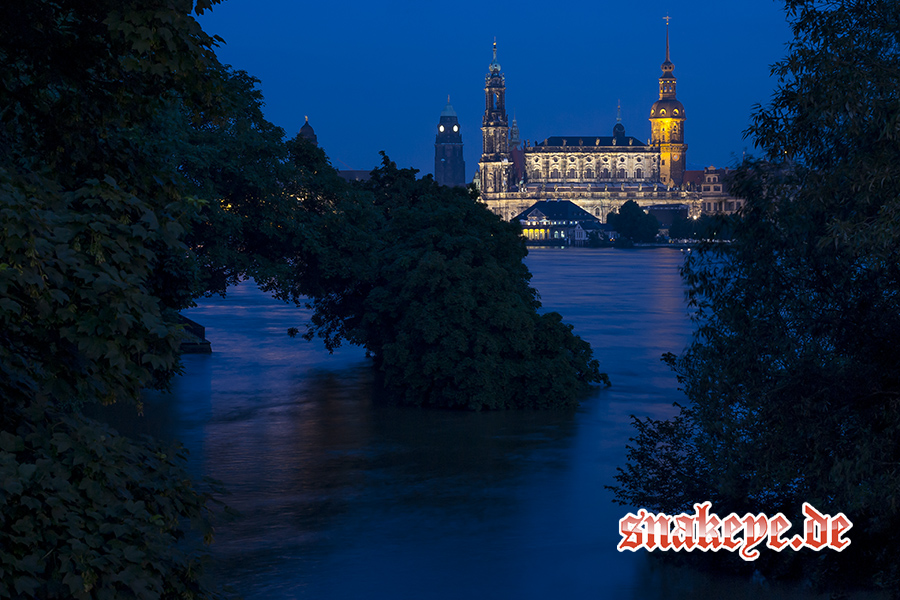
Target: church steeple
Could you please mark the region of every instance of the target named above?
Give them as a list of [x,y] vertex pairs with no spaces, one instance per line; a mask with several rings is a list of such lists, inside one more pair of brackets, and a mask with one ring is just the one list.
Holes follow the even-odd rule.
[[[485,92],[485,113],[483,119],[483,127],[508,127],[508,119],[505,107],[505,77],[500,71],[500,65],[497,60],[497,44],[495,39],[493,47],[493,59],[489,65],[489,72],[486,77]],[[491,144],[485,146],[484,153],[489,154],[507,151],[503,144]]]
[[502,193],[510,190],[514,182],[509,150],[509,125],[505,105],[505,77],[501,72],[497,56],[497,43],[495,38],[493,49],[493,56],[485,82],[485,109],[482,126],[483,138],[483,150],[479,167],[482,193]]
[[509,142],[511,150],[517,150],[520,142],[519,130],[515,116],[514,115],[510,129],[509,138]]

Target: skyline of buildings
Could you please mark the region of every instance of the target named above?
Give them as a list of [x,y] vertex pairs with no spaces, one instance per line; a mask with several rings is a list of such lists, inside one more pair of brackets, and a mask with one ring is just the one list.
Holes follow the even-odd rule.
[[[502,218],[509,220],[538,203],[550,200],[569,201],[603,222],[626,201],[633,200],[646,210],[677,207],[696,217],[703,213],[732,213],[743,203],[729,195],[725,176],[729,170],[711,166],[698,170],[687,169],[686,108],[677,96],[677,85],[667,25],[664,58],[658,83],[658,98],[650,108],[651,137],[645,142],[626,134],[619,107],[612,135],[552,136],[540,141],[520,140],[520,131],[515,116],[510,124],[507,108],[506,79],[498,60],[496,40],[484,87],[485,108],[482,120],[482,154],[473,178],[465,170],[462,134],[457,113],[448,99],[439,117],[434,146],[434,178],[439,184],[461,186],[471,182],[479,189],[481,201]],[[367,178],[365,170],[338,169],[347,180]],[[315,142],[316,137],[307,119],[299,134]]]
[[782,57],[791,34],[779,4],[694,2],[676,8],[656,0],[649,0],[639,7],[575,1],[557,10],[526,0],[504,16],[484,19],[477,3],[460,1],[451,13],[437,5],[413,4],[370,5],[353,1],[340,5],[313,5],[268,1],[229,0],[201,17],[203,29],[226,40],[216,51],[222,61],[257,77],[265,100],[264,115],[293,136],[303,124],[306,114],[337,169],[370,170],[379,164],[382,149],[398,165],[433,173],[435,135],[439,116],[449,93],[465,144],[464,157],[470,179],[482,151],[478,139],[483,109],[482,83],[492,41],[496,37],[509,87],[508,117],[517,119],[523,138],[542,140],[553,135],[610,134],[619,103],[628,134],[646,142],[651,133],[646,110],[657,98],[655,84],[647,85],[647,74],[658,75],[667,10],[672,12],[671,39],[679,82],[679,98],[690,112],[688,169],[700,169],[708,165],[729,166],[754,144],[741,138],[756,103],[766,104],[775,84],[768,66]]
[[[516,120],[510,126],[507,108],[506,79],[498,60],[496,40],[485,80],[485,108],[482,121],[482,153],[474,179],[482,201],[496,214],[508,221],[538,203],[553,200],[570,202],[603,222],[626,201],[632,200],[646,210],[662,206],[684,207],[689,214],[696,217],[705,212],[732,212],[741,206],[739,200],[728,197],[724,173],[711,166],[700,172],[686,169],[688,147],[685,135],[686,108],[677,97],[677,80],[671,58],[668,24],[665,42],[665,56],[658,81],[658,98],[649,109],[651,136],[647,143],[626,134],[620,109],[611,135],[552,136],[532,143],[525,140],[519,149],[519,128]],[[714,178],[717,184],[704,186]]]

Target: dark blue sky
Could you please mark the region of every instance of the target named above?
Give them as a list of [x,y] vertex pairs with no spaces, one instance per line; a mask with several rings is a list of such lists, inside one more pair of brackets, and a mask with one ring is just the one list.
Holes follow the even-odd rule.
[[776,82],[769,77],[769,66],[785,54],[790,35],[781,2],[767,0],[691,1],[676,3],[647,0],[494,3],[481,1],[433,2],[386,0],[382,2],[298,2],[294,0],[228,0],[200,19],[205,30],[226,40],[218,52],[221,61],[259,77],[266,102],[266,116],[293,137],[308,116],[321,144],[337,169],[371,169],[379,163],[378,151],[385,150],[398,165],[432,173],[436,127],[448,94],[459,116],[464,140],[467,178],[471,179],[480,156],[484,82],[495,36],[498,43],[498,59],[506,76],[508,109],[516,114],[522,139],[540,140],[553,135],[611,135],[619,99],[627,134],[646,140],[650,136],[649,109],[658,96],[657,83],[665,53],[665,15],[670,14],[671,57],[678,80],[678,98],[685,104],[689,167],[730,166],[752,142],[741,138],[755,103],[767,103]]

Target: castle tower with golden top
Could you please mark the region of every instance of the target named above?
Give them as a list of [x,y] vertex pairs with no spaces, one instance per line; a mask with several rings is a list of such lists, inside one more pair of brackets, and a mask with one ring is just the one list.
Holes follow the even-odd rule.
[[651,128],[651,146],[658,149],[660,162],[659,173],[660,183],[669,186],[680,186],[684,180],[685,164],[687,146],[684,142],[684,122],[686,117],[683,105],[676,97],[676,79],[673,73],[674,66],[670,59],[668,17],[666,17],[667,22],[666,35],[666,56],[662,66],[662,75],[659,79],[659,100],[652,105],[650,116]]

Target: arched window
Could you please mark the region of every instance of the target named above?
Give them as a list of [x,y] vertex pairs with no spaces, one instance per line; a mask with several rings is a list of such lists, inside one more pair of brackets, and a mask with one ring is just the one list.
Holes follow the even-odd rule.
[[593,170],[590,168],[586,168],[584,174],[584,178],[587,179],[593,179],[594,175],[593,174]]
[[551,176],[550,174],[551,179],[557,179],[560,177],[558,168],[557,170],[555,167],[551,172]]
[[619,169],[617,173],[617,177],[620,179],[625,179],[626,177],[626,171],[623,169]]
[[641,179],[643,176],[642,169],[640,168],[636,168],[635,171],[635,178],[637,179]]
[[594,212],[595,214],[595,216],[600,217],[601,213],[601,209],[599,208],[595,208]]
[[602,171],[601,176],[602,179],[608,179],[610,176],[610,172],[608,168],[604,168]]
[[567,175],[568,178],[571,179],[575,179],[576,177],[576,173],[574,169],[569,169]]

